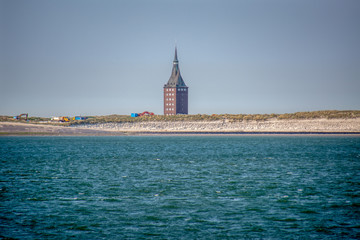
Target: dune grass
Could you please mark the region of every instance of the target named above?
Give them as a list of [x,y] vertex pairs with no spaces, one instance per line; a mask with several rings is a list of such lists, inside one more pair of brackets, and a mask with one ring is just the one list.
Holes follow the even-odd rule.
[[[153,121],[157,122],[192,121],[225,121],[229,122],[250,121],[265,121],[271,119],[285,120],[290,119],[302,120],[309,119],[343,119],[360,118],[360,110],[348,110],[344,111],[332,110],[325,110],[323,111],[299,112],[294,113],[274,114],[215,114],[209,115],[205,114],[187,115],[175,115],[169,116],[159,115],[136,117],[132,117],[129,115],[119,115],[93,116],[89,116],[88,119],[76,121],[72,120],[70,122],[62,123],[60,125],[73,125],[87,123],[93,124],[96,123],[106,123],[113,122],[117,123],[126,122],[142,122]],[[10,116],[0,116],[0,121],[13,122],[25,122],[24,119],[17,120]],[[29,117],[29,122],[34,123],[38,123],[42,121],[49,121],[51,118]],[[60,123],[54,122],[57,126]]]
[[159,115],[136,117],[131,117],[128,115],[118,115],[96,116],[90,117],[86,120],[78,121],[72,121],[68,124],[94,123],[123,122],[133,122],[162,121],[166,122],[181,121],[227,121],[231,122],[246,121],[265,121],[271,119],[277,119],[281,120],[292,119],[343,119],[360,118],[360,111],[351,110],[345,111],[330,110],[328,111],[298,112],[294,113],[276,114],[217,114],[209,115],[205,114],[189,115],[175,115],[169,116]]

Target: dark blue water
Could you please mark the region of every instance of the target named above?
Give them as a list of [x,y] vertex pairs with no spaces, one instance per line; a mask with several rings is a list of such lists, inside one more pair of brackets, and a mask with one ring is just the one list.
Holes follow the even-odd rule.
[[0,236],[21,239],[234,239],[255,238],[278,239],[355,239],[360,237],[360,137],[278,136],[213,136],[159,137],[147,136],[143,137],[0,137]]

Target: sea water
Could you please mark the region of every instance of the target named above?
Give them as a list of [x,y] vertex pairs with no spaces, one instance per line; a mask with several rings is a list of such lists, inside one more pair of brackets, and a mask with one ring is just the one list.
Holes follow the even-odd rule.
[[0,238],[29,239],[243,239],[254,238],[277,239],[360,239],[360,137],[302,136],[117,136],[113,137],[0,137]]

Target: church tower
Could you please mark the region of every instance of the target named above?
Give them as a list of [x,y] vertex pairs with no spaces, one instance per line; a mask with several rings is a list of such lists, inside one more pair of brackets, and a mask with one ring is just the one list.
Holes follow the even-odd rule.
[[180,73],[179,64],[177,56],[177,49],[175,46],[175,53],[171,75],[168,81],[164,86],[164,115],[188,114],[188,88],[182,78]]

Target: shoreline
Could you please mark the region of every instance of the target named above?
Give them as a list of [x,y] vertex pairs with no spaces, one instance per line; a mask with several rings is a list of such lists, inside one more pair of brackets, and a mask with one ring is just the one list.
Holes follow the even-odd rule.
[[[273,131],[262,129],[259,131],[249,131],[239,130],[231,131],[211,129],[210,131],[205,129],[199,130],[173,130],[169,129],[153,130],[148,130],[145,125],[143,128],[129,129],[100,128],[96,127],[90,128],[88,127],[58,126],[43,124],[38,124],[19,122],[0,122],[0,137],[5,136],[276,136],[280,135],[287,136],[360,136],[360,127],[352,128],[352,131],[345,131],[342,129],[328,129],[328,131],[308,130],[310,131],[290,131],[287,129],[283,129],[280,131]],[[202,123],[206,125],[208,123]]]
[[322,119],[288,121],[290,120],[274,121],[263,121],[257,122],[253,121],[222,124],[220,128],[217,122],[170,122],[165,123],[161,122],[123,123],[112,123],[88,124],[73,126],[57,126],[45,124],[20,122],[0,122],[0,137],[3,136],[153,136],[164,136],[168,135],[175,136],[198,136],[202,135],[207,136],[225,135],[229,136],[262,135],[317,135],[328,136],[332,135],[337,136],[343,135],[350,136],[360,136],[360,118],[348,119],[326,120]]
[[290,133],[278,132],[273,132],[269,133],[265,132],[235,132],[231,133],[213,132],[209,133],[199,132],[184,133],[178,132],[169,132],[165,133],[161,132],[137,132],[115,133],[107,134],[109,133],[91,134],[65,134],[43,133],[24,132],[20,133],[0,133],[0,138],[3,137],[105,137],[128,136],[315,136],[324,136],[332,136],[334,137],[339,136],[346,137],[344,136],[353,137],[360,137],[360,132],[353,132],[349,133],[337,132],[333,133],[327,132],[304,132],[298,133],[294,132]]

